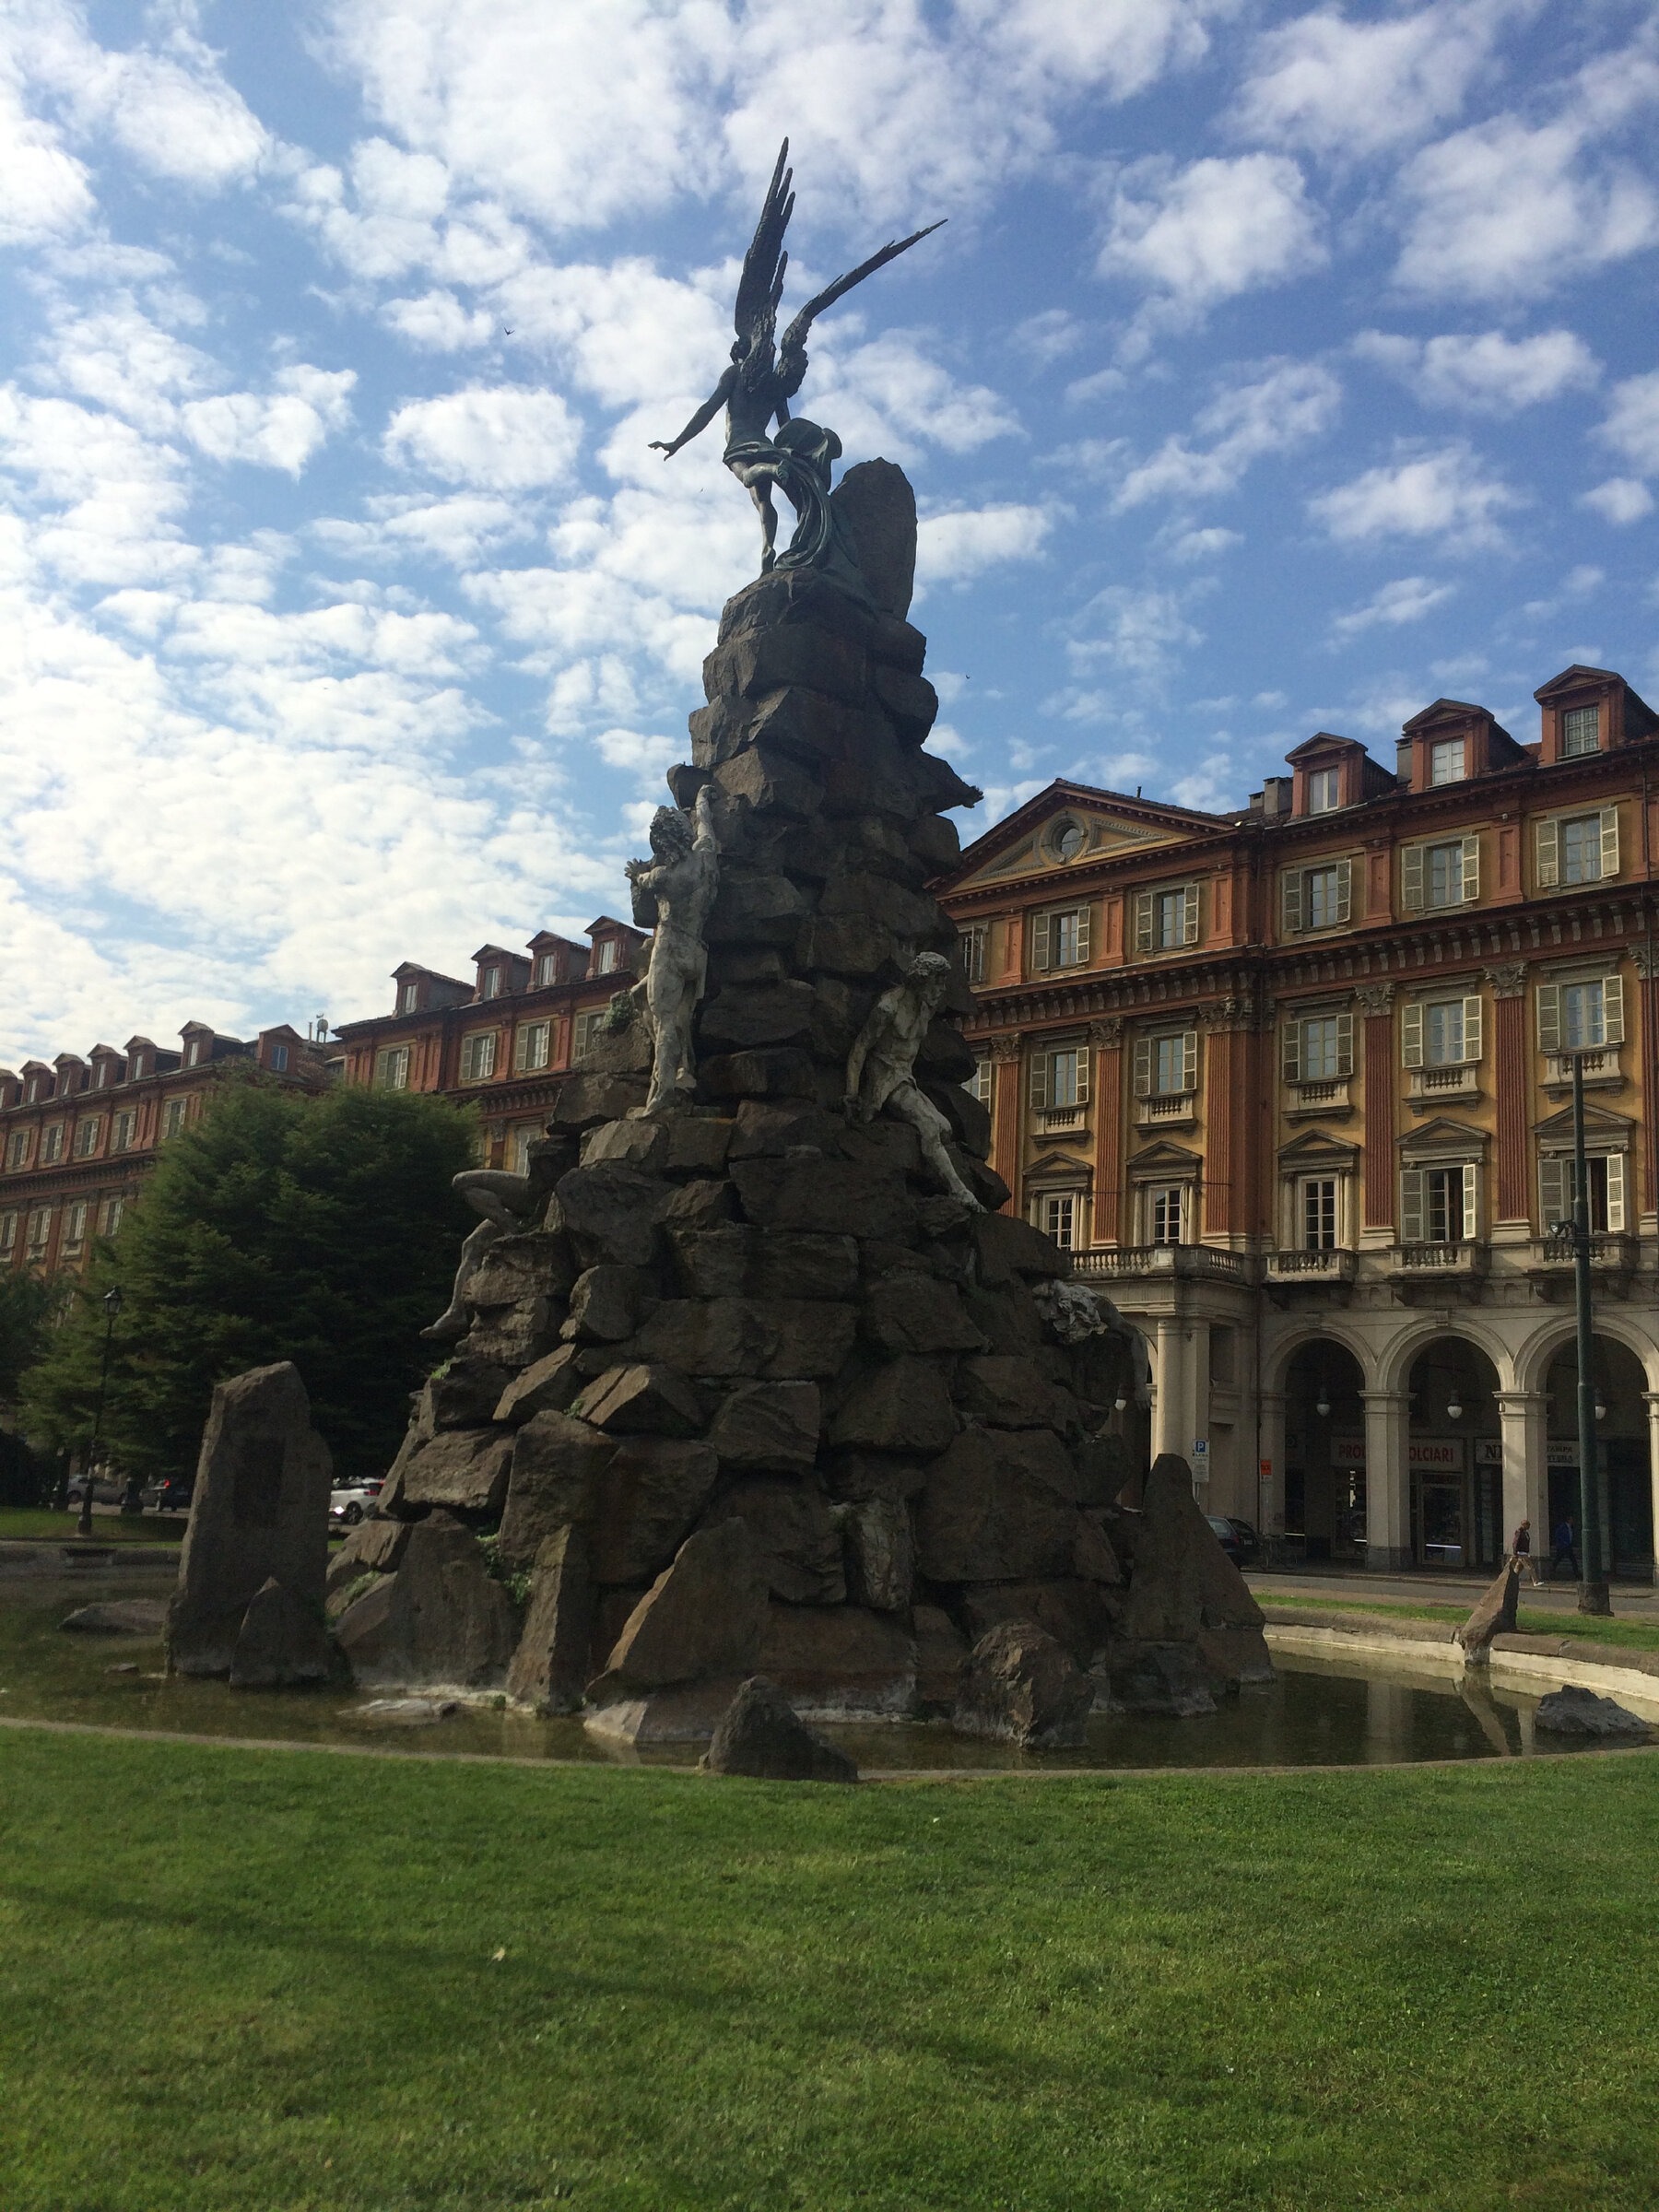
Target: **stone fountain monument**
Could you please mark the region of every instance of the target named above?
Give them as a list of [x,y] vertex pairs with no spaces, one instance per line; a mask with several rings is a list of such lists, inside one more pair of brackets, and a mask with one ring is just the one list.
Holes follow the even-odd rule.
[[[763,572],[728,601],[703,671],[706,699],[632,881],[636,920],[654,932],[648,970],[563,1083],[526,1175],[462,1177],[483,1223],[468,1241],[451,1308],[433,1329],[455,1348],[421,1394],[375,1517],[355,1532],[329,1571],[334,1632],[359,1683],[508,1690],[547,1712],[582,1712],[595,1733],[638,1743],[706,1738],[744,1677],[764,1673],[808,1716],[900,1716],[958,1710],[975,1730],[1062,1742],[1092,1700],[1162,1711],[1207,1710],[1218,1690],[1270,1673],[1256,1606],[1206,1527],[1182,1462],[1160,1460],[1135,1511],[1117,1502],[1130,1471],[1112,1411],[1143,1386],[1145,1348],[1047,1237],[1006,1212],[959,1023],[973,1006],[955,959],[955,929],[926,888],[959,852],[949,813],[981,797],[925,743],[936,711],[923,635],[908,622],[917,536],[912,490],[898,467],[870,460],[830,485],[835,434],[789,414],[812,316],[917,238],[888,247],[811,301],[773,347],[791,196],[783,149],[741,278],[732,365],[667,454],[728,407],[726,458],[762,513]],[[773,488],[796,510],[794,539],[776,552]]]

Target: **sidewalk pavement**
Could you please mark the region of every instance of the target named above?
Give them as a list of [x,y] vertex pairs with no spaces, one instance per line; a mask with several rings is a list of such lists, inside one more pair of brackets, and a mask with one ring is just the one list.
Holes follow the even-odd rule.
[[[1334,1598],[1361,1606],[1383,1602],[1445,1605],[1471,1607],[1497,1572],[1469,1575],[1439,1571],[1391,1573],[1326,1569],[1251,1569],[1244,1579],[1257,1597],[1271,1596],[1291,1602],[1307,1597]],[[1659,1591],[1651,1583],[1615,1582],[1609,1585],[1613,1613],[1635,1619],[1659,1620]],[[1577,1612],[1578,1583],[1546,1582],[1535,1590],[1524,1581],[1520,1598],[1523,1606],[1538,1610]]]

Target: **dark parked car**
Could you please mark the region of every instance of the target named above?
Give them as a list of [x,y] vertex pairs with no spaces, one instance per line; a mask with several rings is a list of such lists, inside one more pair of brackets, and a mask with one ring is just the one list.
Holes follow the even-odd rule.
[[194,1478],[182,1476],[172,1476],[165,1478],[156,1486],[153,1500],[154,1508],[158,1511],[188,1512],[193,1500]]
[[[95,1505],[119,1504],[124,1493],[124,1482],[112,1480],[100,1474],[93,1480],[93,1501]],[[78,1509],[85,1494],[87,1477],[83,1475],[76,1475],[70,1478],[65,1494],[65,1506],[70,1509]]]
[[1237,1567],[1242,1569],[1259,1563],[1261,1547],[1257,1533],[1250,1524],[1237,1518],[1209,1515],[1209,1524],[1223,1549]]

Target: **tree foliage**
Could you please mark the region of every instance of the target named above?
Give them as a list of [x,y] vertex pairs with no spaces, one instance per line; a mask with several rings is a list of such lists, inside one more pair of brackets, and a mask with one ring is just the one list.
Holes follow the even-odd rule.
[[29,1269],[7,1269],[0,1274],[0,1407],[15,1401],[22,1374],[41,1358],[46,1347],[52,1291],[42,1277]]
[[145,1477],[191,1470],[215,1383],[250,1368],[285,1359],[297,1363],[339,1474],[383,1472],[406,1422],[408,1396],[429,1365],[418,1332],[443,1306],[467,1219],[449,1183],[471,1158],[470,1123],[441,1099],[345,1086],[313,1100],[252,1077],[224,1084],[198,1125],[171,1140],[115,1240],[101,1246],[68,1316],[22,1384],[27,1431],[39,1441],[68,1449],[91,1434],[105,1335],[104,1293],[118,1285],[124,1299],[113,1337],[102,1432],[118,1465]]

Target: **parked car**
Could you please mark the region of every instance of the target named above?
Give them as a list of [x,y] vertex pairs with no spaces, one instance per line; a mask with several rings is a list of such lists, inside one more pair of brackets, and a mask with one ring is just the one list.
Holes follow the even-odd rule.
[[375,1478],[335,1487],[330,1493],[330,1524],[356,1525],[366,1516],[382,1487],[381,1479]]
[[1208,1522],[1223,1549],[1235,1565],[1241,1569],[1258,1564],[1262,1548],[1257,1533],[1249,1523],[1233,1517],[1209,1515]]
[[[124,1493],[124,1481],[116,1481],[100,1475],[94,1479],[92,1495],[94,1505],[119,1504]],[[65,1507],[74,1510],[79,1508],[85,1496],[87,1477],[83,1475],[76,1475],[70,1477],[65,1495]]]
[[153,1487],[153,1492],[146,1499],[158,1512],[187,1512],[193,1502],[194,1489],[194,1477],[175,1475],[164,1478]]

